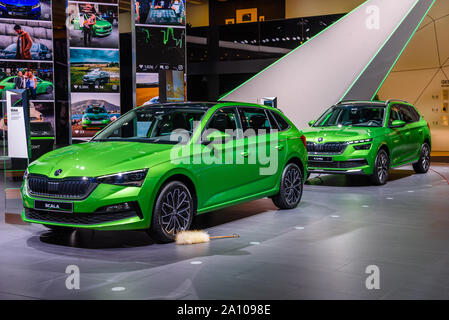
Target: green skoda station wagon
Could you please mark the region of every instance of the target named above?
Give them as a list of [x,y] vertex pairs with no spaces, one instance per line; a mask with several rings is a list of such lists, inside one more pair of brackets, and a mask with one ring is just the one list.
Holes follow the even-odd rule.
[[306,143],[304,135],[278,109],[258,105],[232,102],[215,103],[179,103],[144,106],[131,110],[99,132],[90,142],[68,146],[46,154],[29,165],[21,190],[24,208],[22,216],[24,221],[46,225],[51,229],[63,231],[72,228],[90,228],[98,230],[118,230],[147,229],[155,240],[163,242],[172,241],[179,230],[188,230],[195,215],[243,202],[265,197],[271,197],[275,205],[282,209],[291,209],[298,205],[302,196],[304,177],[308,175]]
[[382,185],[387,182],[389,175],[389,169],[411,163],[416,173],[426,173],[430,166],[431,137],[429,125],[412,105],[406,102],[398,100],[390,100],[386,102],[372,101],[343,101],[327,110],[318,120],[309,122],[310,128],[305,129],[304,133],[307,139],[307,145],[309,165],[309,172],[318,173],[343,174],[363,174],[371,176],[374,185]]

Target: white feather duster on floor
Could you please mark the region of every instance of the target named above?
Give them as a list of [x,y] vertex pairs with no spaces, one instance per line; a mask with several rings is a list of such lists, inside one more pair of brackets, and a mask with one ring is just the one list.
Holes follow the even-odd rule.
[[218,236],[210,237],[208,233],[204,231],[200,230],[194,230],[192,231],[180,231],[176,236],[176,244],[179,245],[193,244],[200,243],[206,243],[210,241],[210,239],[235,238],[241,237],[237,234],[234,234],[230,236]]

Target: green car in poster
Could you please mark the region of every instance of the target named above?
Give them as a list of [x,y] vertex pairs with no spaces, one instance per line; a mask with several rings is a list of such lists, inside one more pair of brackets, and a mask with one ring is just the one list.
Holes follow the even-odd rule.
[[[105,37],[111,34],[112,32],[112,24],[98,15],[96,15],[96,22],[93,26],[92,31],[93,31],[93,35],[97,37]],[[82,30],[82,25],[80,25],[80,20],[77,18],[73,20],[74,28],[76,30]],[[87,14],[83,14],[83,20],[87,20],[89,18]]]
[[307,147],[309,158],[309,172],[314,173],[347,174],[360,174],[369,175],[375,185],[382,185],[387,182],[389,175],[389,169],[411,163],[416,173],[426,173],[430,166],[431,137],[429,125],[412,105],[406,102],[398,100],[390,100],[386,102],[374,101],[343,101],[327,110],[318,120],[309,122],[310,128],[305,129],[304,133],[307,139]]
[[90,105],[86,110],[82,117],[82,128],[85,130],[90,127],[91,128],[102,128],[111,123],[111,120],[107,111],[105,108],[97,105]]
[[[71,227],[104,230],[147,229],[154,239],[164,242],[173,240],[177,231],[189,229],[195,215],[243,202],[266,197],[271,197],[275,205],[283,209],[295,208],[301,200],[304,178],[307,174],[307,154],[304,135],[278,109],[245,103],[173,103],[139,107],[128,112],[101,131],[89,143],[77,144],[50,152],[29,165],[21,190],[24,208],[22,220],[65,230]],[[259,153],[271,156],[263,160]]]
[[[46,81],[43,80],[38,77],[36,77],[37,81],[36,92],[36,94],[50,94],[53,92],[54,86],[52,82]],[[0,81],[0,94],[1,92],[2,94],[3,90],[8,90],[16,88],[15,87],[15,80],[18,76],[10,76]]]

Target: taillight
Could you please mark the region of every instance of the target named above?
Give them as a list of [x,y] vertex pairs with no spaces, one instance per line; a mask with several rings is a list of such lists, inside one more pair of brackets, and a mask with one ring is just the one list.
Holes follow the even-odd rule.
[[306,146],[306,139],[305,135],[303,135],[300,137],[302,142],[303,142],[305,148]]

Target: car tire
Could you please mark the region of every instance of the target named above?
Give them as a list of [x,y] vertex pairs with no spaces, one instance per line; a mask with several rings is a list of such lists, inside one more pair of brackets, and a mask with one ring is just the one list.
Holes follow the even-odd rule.
[[389,175],[389,170],[390,162],[389,157],[387,153],[384,149],[380,149],[376,157],[374,165],[374,171],[372,175],[371,176],[371,180],[374,185],[384,185],[388,181]]
[[423,143],[420,153],[420,157],[418,161],[418,162],[413,164],[413,168],[416,173],[427,173],[430,167],[430,148],[429,144],[425,143]]
[[297,165],[293,163],[289,163],[284,169],[281,179],[279,193],[271,198],[273,202],[279,209],[292,209],[298,206],[300,202],[302,196],[303,188],[304,183],[302,173],[300,169]]
[[43,225],[51,231],[60,234],[68,234],[74,231],[76,229],[72,227],[59,226],[53,225]]
[[53,87],[49,86],[47,86],[46,91],[47,94],[51,94],[53,91]]
[[192,223],[193,218],[196,214],[196,210],[194,201],[190,191],[186,186],[186,185],[179,181],[173,181],[162,186],[157,196],[154,207],[151,225],[149,231],[151,237],[158,242],[162,243],[166,243],[174,241],[177,233],[180,231],[189,229]]

